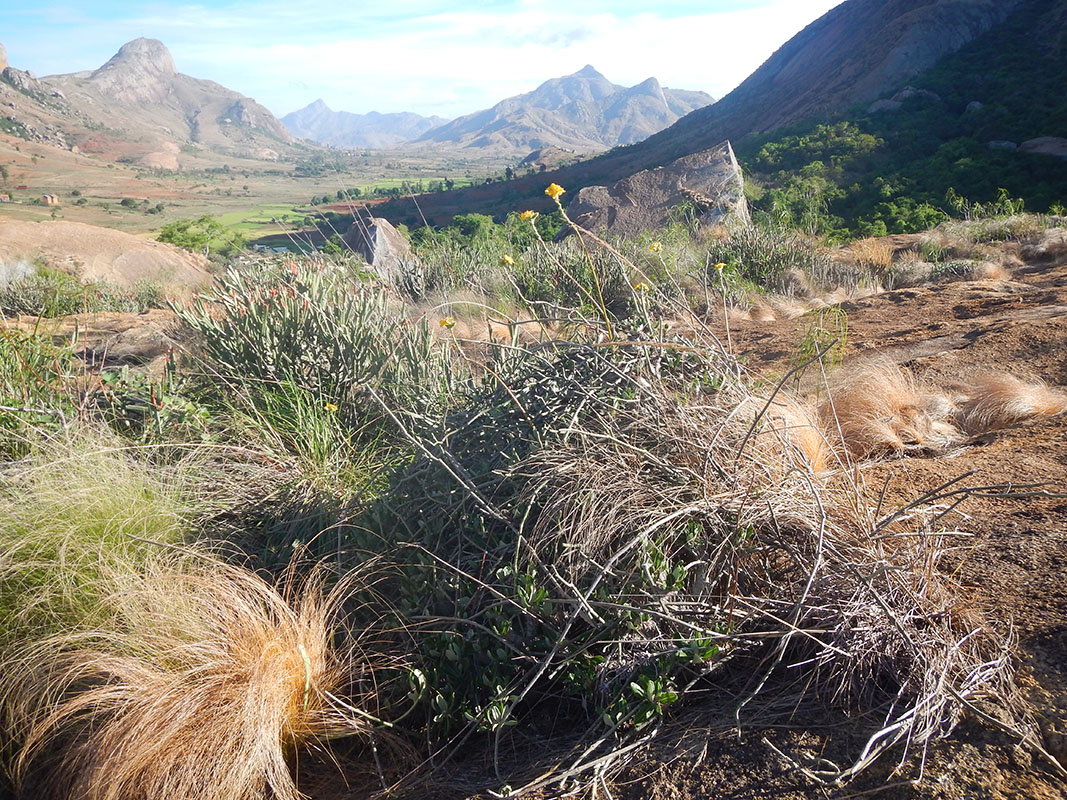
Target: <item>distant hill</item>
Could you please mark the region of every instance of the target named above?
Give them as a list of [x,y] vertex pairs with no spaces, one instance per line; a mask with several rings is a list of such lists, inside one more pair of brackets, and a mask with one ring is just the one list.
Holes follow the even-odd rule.
[[[810,119],[819,120],[841,114],[856,103],[868,103],[897,89],[950,54],[1006,20],[1024,0],[847,0],[796,34],[735,90],[716,103],[687,114],[671,126],[631,146],[617,148],[597,158],[541,175],[419,199],[422,212],[433,221],[446,221],[452,214],[478,211],[496,213],[511,209],[551,207],[541,193],[546,181],[554,181],[571,191],[590,184],[610,184],[637,171],[658,166],[730,139],[737,146],[744,138]],[[398,201],[378,212],[414,224],[419,218],[412,204]],[[1021,54],[1004,49],[997,58],[1014,59]],[[983,68],[983,75],[992,71],[992,65]]]
[[304,108],[283,116],[281,121],[292,135],[322,144],[351,148],[386,149],[417,138],[448,121],[438,116],[425,117],[411,112],[389,113],[384,114],[373,111],[365,114],[331,110],[323,100],[319,99]]
[[141,38],[127,43],[105,64],[96,70],[40,78],[10,66],[2,70],[0,99],[7,106],[8,132],[111,159],[174,170],[199,157],[218,156],[276,161],[283,153],[290,153],[297,142],[270,111],[250,98],[211,81],[198,79],[179,73],[167,48],[159,40]]
[[667,89],[653,77],[630,88],[614,84],[590,65],[575,73],[547,81],[531,92],[505,99],[491,108],[458,118],[421,136],[415,144],[439,145],[462,148],[474,148],[521,157],[538,148],[555,146],[583,153],[598,152],[619,145],[637,142],[670,125],[685,114],[715,102],[713,97],[703,92]]

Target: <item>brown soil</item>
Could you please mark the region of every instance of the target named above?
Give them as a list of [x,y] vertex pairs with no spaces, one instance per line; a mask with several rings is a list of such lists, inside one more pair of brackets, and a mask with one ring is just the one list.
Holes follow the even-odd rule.
[[[963,596],[1001,630],[1014,630],[1019,682],[1041,723],[1045,747],[1067,765],[1067,500],[1054,495],[1067,492],[1067,416],[1029,422],[982,438],[968,447],[943,457],[908,458],[868,465],[861,471],[873,499],[885,488],[884,508],[908,504],[946,482],[970,472],[967,485],[1040,483],[1049,495],[1011,499],[972,497],[943,523],[969,536],[940,565],[957,583]],[[923,764],[915,755],[899,763],[891,755],[845,787],[820,787],[775,753],[775,749],[841,761],[856,753],[863,740],[855,720],[814,708],[796,709],[785,723],[748,726],[739,739],[713,699],[688,705],[652,743],[634,753],[628,765],[591,796],[620,799],[693,800],[700,798],[826,798],[867,797],[950,800],[1026,798],[1053,800],[1067,798],[1067,785],[1060,774],[1014,738],[969,715],[948,739],[933,743]],[[1018,269],[1013,280],[964,282],[889,292],[848,303],[848,360],[877,352],[890,357],[933,383],[949,382],[977,370],[999,369],[1067,385],[1067,263]],[[811,320],[804,317],[788,321],[731,323],[731,337],[748,368],[772,381],[786,372]],[[500,789],[501,780],[493,777],[493,753],[472,745],[464,756],[414,789],[412,795],[440,798],[488,797],[487,788]],[[381,789],[373,767],[355,755],[339,758],[343,770],[325,761],[307,765],[305,786],[317,799],[367,797],[366,785]],[[517,732],[502,750],[503,775],[532,777],[564,757],[565,743],[548,731],[544,739]],[[802,384],[817,391],[819,376],[807,376]],[[555,784],[540,791],[555,794],[562,788]]]
[[[967,485],[1012,484],[1025,494],[1035,482],[1050,495],[1009,499],[975,496],[943,523],[968,535],[940,566],[998,629],[1015,631],[1019,682],[1041,723],[1045,747],[1067,765],[1067,497],[1054,496],[1067,491],[1067,416],[1029,422],[981,438],[962,450],[940,457],[912,457],[868,465],[861,471],[872,499],[885,490],[884,509],[903,505],[968,472]],[[864,741],[858,721],[817,707],[792,709],[789,717],[746,727],[739,739],[714,696],[681,709],[652,743],[634,752],[628,765],[595,795],[626,800],[696,800],[700,798],[873,798],[950,800],[1026,798],[1053,800],[1067,798],[1064,779],[1016,739],[969,715],[949,738],[932,745],[923,764],[914,755],[900,764],[891,755],[845,787],[821,788],[776,754],[776,750],[846,763]],[[947,383],[978,370],[1000,369],[1067,386],[1067,263],[1019,268],[1012,280],[960,282],[889,292],[843,304],[848,314],[847,360],[878,353],[892,358],[932,383]],[[109,359],[149,361],[171,345],[168,314],[153,312],[146,315],[96,315],[79,323],[89,354],[109,352]],[[785,374],[811,321],[803,317],[766,323],[731,322],[730,338],[749,369],[771,381]],[[382,787],[372,759],[353,745],[301,762],[302,788],[321,800],[366,797]],[[503,774],[520,784],[565,758],[567,745],[580,730],[571,720],[546,721],[544,731],[515,732],[502,749]],[[408,795],[452,800],[479,796],[504,782],[494,776],[492,749],[471,743],[453,762],[412,788]],[[810,367],[802,384],[817,392],[820,378]],[[63,335],[72,322],[56,323],[55,335]],[[559,793],[559,785],[542,788],[541,793]]]

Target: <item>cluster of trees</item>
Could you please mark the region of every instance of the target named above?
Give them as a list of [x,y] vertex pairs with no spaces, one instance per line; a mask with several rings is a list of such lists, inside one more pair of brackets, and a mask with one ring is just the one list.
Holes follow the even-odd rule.
[[226,229],[218,220],[206,215],[198,218],[184,218],[164,225],[157,236],[158,241],[167,243],[209,256],[227,257],[242,249],[245,244],[244,238],[239,232]]

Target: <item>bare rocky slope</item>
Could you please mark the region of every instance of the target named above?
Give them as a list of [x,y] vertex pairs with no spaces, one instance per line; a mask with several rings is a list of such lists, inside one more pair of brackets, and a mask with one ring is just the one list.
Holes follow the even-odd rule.
[[[870,101],[892,91],[985,32],[1006,20],[1025,0],[847,0],[795,35],[735,90],[715,104],[690,113],[666,129],[630,147],[620,147],[600,157],[541,176],[447,193],[443,196],[420,198],[421,210],[432,223],[445,222],[452,214],[476,211],[500,212],[525,207],[548,209],[549,205],[540,193],[550,180],[574,190],[589,184],[609,184],[634,173],[713,146],[726,139],[736,141],[748,135],[845,110],[853,104]],[[399,201],[379,212],[403,223],[418,219],[413,205]]]
[[293,136],[337,147],[383,149],[410,141],[447,122],[444,118],[435,116],[425,117],[411,112],[389,113],[370,112],[363,114],[332,110],[323,100],[319,99],[303,108],[285,115],[280,120]]
[[491,108],[458,118],[423,135],[413,144],[478,149],[523,156],[534,150],[552,145],[585,153],[599,152],[611,147],[637,142],[670,125],[685,114],[713,103],[715,99],[701,91],[676,90],[662,87],[654,77],[629,88],[614,84],[590,65],[575,73],[546,81],[533,91],[505,99]]
[[0,94],[8,124],[5,131],[19,137],[114,160],[173,171],[213,157],[242,158],[272,161],[292,153],[298,143],[270,111],[250,98],[211,81],[195,78],[179,73],[167,48],[159,40],[141,38],[125,44],[107,63],[95,70],[40,78],[11,66],[3,67]]
[[8,219],[0,221],[0,263],[26,262],[42,262],[53,268],[60,269],[84,281],[104,281],[123,287],[131,287],[142,281],[154,282],[169,288],[204,286],[212,281],[205,257],[164,243],[146,240],[120,231],[68,221],[28,222]]

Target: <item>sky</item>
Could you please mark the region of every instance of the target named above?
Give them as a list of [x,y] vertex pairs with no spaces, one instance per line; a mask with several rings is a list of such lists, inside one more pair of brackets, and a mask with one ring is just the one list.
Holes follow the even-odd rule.
[[408,111],[451,118],[488,107],[509,96],[532,90],[545,80],[576,72],[589,63],[616,84],[631,86],[653,76],[670,88],[704,90],[719,99],[736,86],[787,40],[842,0],[705,0],[701,2],[610,0],[488,0],[450,3],[437,0],[332,0],[312,4],[291,0],[205,0],[199,3],[90,1],[0,0],[0,39],[13,66],[45,75],[95,69],[107,61],[123,43],[141,36],[159,39],[168,47],[180,72],[214,81],[258,100],[279,117],[321,98],[333,109],[359,113]]

